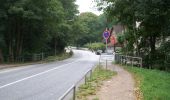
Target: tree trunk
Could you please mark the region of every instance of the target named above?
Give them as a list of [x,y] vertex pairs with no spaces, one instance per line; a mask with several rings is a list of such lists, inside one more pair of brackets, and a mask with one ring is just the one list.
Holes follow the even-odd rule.
[[15,30],[15,26],[16,26],[14,22],[16,22],[14,20],[16,19],[10,18],[9,21],[9,25],[8,28],[9,26],[9,31],[7,32],[9,32],[8,35],[9,33],[9,37],[6,37],[9,39],[7,39],[9,42],[8,46],[9,45],[8,47],[9,49],[9,60],[10,62],[14,62],[14,47],[13,49],[15,40],[14,38]]
[[1,49],[0,50],[0,63],[2,63],[4,59],[3,60],[3,55]]
[[150,36],[150,49],[151,49],[150,53],[151,57],[150,55],[150,60],[151,64],[150,62],[150,68],[152,68],[154,63],[155,51],[156,37],[154,36]]
[[151,54],[154,54],[155,52],[155,50],[156,38],[155,36],[151,36],[150,38],[150,42]]
[[57,54],[57,41],[55,37],[54,40],[54,45],[55,53],[55,57]]
[[16,51],[15,49],[16,58],[20,57],[22,52],[22,21],[20,20],[23,20],[19,18],[17,22],[17,27],[16,31],[17,29],[16,34]]

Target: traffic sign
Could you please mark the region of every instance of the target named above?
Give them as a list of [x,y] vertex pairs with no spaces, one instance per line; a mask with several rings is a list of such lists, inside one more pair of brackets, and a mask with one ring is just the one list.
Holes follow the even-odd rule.
[[114,46],[116,42],[116,41],[115,37],[113,35],[110,37],[110,41]]
[[110,32],[108,31],[104,31],[103,33],[103,37],[107,40],[110,36]]

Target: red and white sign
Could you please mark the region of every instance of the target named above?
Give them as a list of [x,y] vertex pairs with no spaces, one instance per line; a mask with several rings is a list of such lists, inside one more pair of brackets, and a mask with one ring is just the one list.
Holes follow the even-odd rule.
[[112,35],[110,38],[110,40],[111,44],[115,45],[116,43],[116,38]]

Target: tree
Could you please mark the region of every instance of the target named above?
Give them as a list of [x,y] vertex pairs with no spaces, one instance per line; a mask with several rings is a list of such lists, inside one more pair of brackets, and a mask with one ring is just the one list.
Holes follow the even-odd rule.
[[81,13],[75,21],[73,27],[73,34],[74,32],[73,36],[76,36],[76,40],[74,40],[76,44],[79,44],[79,46],[82,46],[88,43],[99,42],[103,41],[102,40],[102,34],[105,29],[106,23],[105,25],[106,21],[105,23],[105,17],[102,15],[98,16],[90,12],[84,12],[86,13]]
[[[41,52],[46,51],[50,51],[52,52],[54,48],[55,53],[55,55],[57,51],[59,52],[64,50],[64,48],[67,44],[64,39],[69,36],[69,30],[71,30],[71,25],[68,24],[69,20],[73,19],[77,12],[77,7],[75,4],[75,0],[66,1],[60,0],[28,0],[11,0],[13,1],[6,0],[2,0],[0,6],[0,39],[2,39],[0,42],[2,49],[2,50],[5,55],[9,55],[10,59],[10,61],[16,61],[18,57],[22,56],[25,54],[29,54]],[[53,40],[54,42],[55,40],[54,45],[53,44]]]
[[[126,26],[127,30],[126,28],[127,31],[125,35],[127,41],[125,42],[131,43],[128,45],[134,45],[138,48],[134,49],[131,49],[131,51],[136,52],[138,53],[135,55],[139,55],[144,56],[144,58],[150,55],[149,61],[154,61],[155,55],[159,54],[157,52],[156,44],[161,43],[160,41],[161,39],[165,40],[165,38],[169,36],[169,29],[168,29],[170,22],[170,10],[169,5],[170,7],[170,2],[167,0],[146,0],[142,1],[138,0],[98,0],[96,1],[100,3],[98,4],[102,4],[102,2],[104,2],[108,4],[108,6],[104,8],[105,11],[111,19],[117,19],[118,22]],[[135,27],[137,26],[136,24],[137,22],[141,22],[140,23],[139,27]],[[150,65],[147,66],[153,66],[151,65],[155,63],[153,63]]]

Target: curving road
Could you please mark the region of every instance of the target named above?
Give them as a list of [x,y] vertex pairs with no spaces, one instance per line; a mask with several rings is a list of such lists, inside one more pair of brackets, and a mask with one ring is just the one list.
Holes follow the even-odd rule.
[[74,84],[79,80],[82,78],[86,71],[90,69],[92,67],[97,63],[99,57],[95,55],[95,54],[88,51],[74,50],[74,55],[72,58],[62,61],[49,63],[43,64],[30,65],[17,68],[13,69],[4,70],[0,71],[0,100],[56,100],[64,93]]

